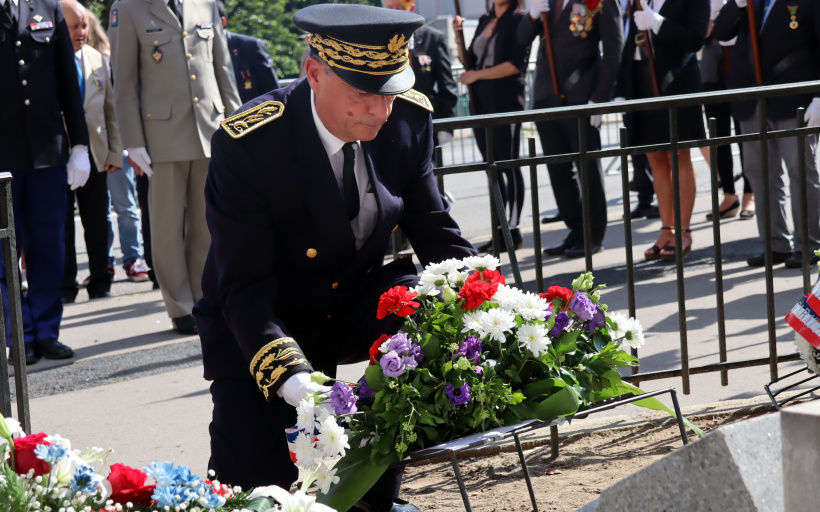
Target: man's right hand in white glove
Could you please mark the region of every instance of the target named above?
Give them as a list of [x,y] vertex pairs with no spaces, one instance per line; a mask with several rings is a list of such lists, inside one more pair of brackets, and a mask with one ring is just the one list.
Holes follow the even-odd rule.
[[318,384],[312,381],[310,372],[301,372],[293,375],[287,379],[281,387],[277,390],[277,394],[280,396],[291,406],[298,407],[300,402],[309,394],[317,392],[327,395],[328,399],[325,400],[323,406],[331,408],[329,397],[331,389],[330,387]]
[[151,178],[153,171],[150,165],[152,161],[145,147],[136,147],[134,148],[127,148],[128,157],[135,169],[135,174],[140,175],[144,174]]
[[738,8],[743,8],[747,7],[747,0],[735,0],[736,4]]
[[549,10],[548,0],[531,0],[529,12],[530,19],[534,21],[540,20],[542,12],[547,13],[550,9]]

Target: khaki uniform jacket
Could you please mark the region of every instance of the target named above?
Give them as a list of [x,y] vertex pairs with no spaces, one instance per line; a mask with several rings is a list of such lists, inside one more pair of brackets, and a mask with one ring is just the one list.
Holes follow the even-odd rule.
[[114,97],[110,71],[101,53],[86,44],[81,50],[83,73],[85,88],[84,107],[86,123],[88,127],[90,144],[90,155],[93,160],[98,171],[103,173],[105,165],[111,165],[121,168],[123,164],[122,156],[123,150],[114,105]]
[[233,77],[233,70],[224,32],[214,0],[182,0],[183,27],[163,0],[119,0],[112,5],[109,32],[111,42],[116,111],[120,124],[122,140],[125,147],[146,147],[152,161],[158,163],[210,158],[210,137],[224,118],[226,110],[229,114],[241,105]]

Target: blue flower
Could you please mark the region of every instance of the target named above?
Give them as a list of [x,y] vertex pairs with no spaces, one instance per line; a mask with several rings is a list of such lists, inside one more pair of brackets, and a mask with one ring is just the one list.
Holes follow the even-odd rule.
[[72,491],[79,492],[86,494],[91,494],[96,492],[97,482],[95,478],[96,472],[91,467],[83,465],[75,469],[74,477],[70,482],[70,488]]
[[174,485],[165,485],[161,486],[157,485],[151,499],[157,502],[157,508],[172,507],[172,508],[187,501],[181,494],[182,489],[181,489]]
[[453,406],[458,406],[467,404],[471,399],[471,391],[467,383],[465,383],[459,387],[454,387],[452,383],[448,383],[444,390],[449,400]]
[[36,446],[34,451],[37,458],[42,460],[53,466],[60,460],[65,457],[68,451],[66,447],[58,445],[52,445],[48,446],[40,444]]
[[195,487],[201,482],[201,478],[197,475],[192,474],[190,467],[182,465],[180,465],[172,472],[174,483],[181,486],[191,487]]
[[150,462],[143,470],[148,476],[153,478],[158,486],[166,486],[175,482],[175,472],[173,462],[166,462],[162,463],[158,462]]

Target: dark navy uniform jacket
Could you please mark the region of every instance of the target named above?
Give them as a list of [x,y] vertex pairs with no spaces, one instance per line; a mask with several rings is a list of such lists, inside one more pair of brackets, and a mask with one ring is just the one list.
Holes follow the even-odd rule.
[[452,73],[450,55],[445,35],[441,32],[425,24],[413,33],[414,45],[412,52],[412,66],[415,76],[414,89],[427,96],[433,105],[433,117],[437,119],[454,117],[458,98],[457,86]]
[[66,164],[70,147],[78,144],[88,145],[89,141],[72,44],[62,11],[56,0],[20,0],[18,23],[14,27],[5,12],[0,11],[0,169],[17,170],[60,166]]
[[[212,138],[212,154],[206,189],[207,220],[213,240],[203,274],[203,296],[195,309],[202,344],[206,379],[250,378],[250,363],[259,350],[272,341],[289,335],[298,342],[309,362],[327,358],[339,340],[348,334],[343,322],[364,308],[373,308],[381,292],[379,278],[392,229],[398,225],[406,234],[422,264],[475,254],[472,246],[463,237],[437,187],[432,168],[432,123],[429,111],[396,97],[392,113],[373,141],[363,143],[370,180],[379,209],[373,233],[358,252],[344,202],[311,114],[309,82],[303,78],[285,88],[270,92],[241,107],[242,112],[270,100],[284,104],[282,116],[233,139],[222,126]],[[360,340],[366,349],[376,338]]]
[[254,37],[226,31],[227,41],[235,74],[237,87],[242,103],[246,103],[265,93],[279,88],[278,79],[274,70],[272,61],[263,41]]

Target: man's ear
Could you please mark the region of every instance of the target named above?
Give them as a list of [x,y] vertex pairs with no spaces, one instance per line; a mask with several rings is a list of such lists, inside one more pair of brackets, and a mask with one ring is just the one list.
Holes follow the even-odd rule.
[[322,80],[324,72],[322,65],[316,58],[311,56],[306,59],[305,64],[305,74],[310,85],[313,90],[316,91],[318,87],[321,87],[320,83]]

